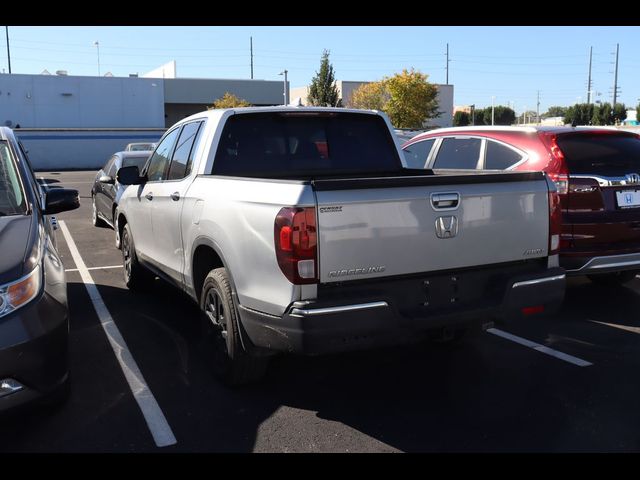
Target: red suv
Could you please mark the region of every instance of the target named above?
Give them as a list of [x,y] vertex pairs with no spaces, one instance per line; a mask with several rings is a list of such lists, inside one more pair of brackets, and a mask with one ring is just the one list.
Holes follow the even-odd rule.
[[561,200],[563,225],[560,240],[560,265],[566,269],[569,275],[587,275],[592,281],[600,283],[623,283],[632,280],[640,270],[640,136],[631,132],[601,127],[459,127],[435,130],[416,136],[403,145],[407,167],[448,170],[452,169],[511,170],[545,171],[556,184]]

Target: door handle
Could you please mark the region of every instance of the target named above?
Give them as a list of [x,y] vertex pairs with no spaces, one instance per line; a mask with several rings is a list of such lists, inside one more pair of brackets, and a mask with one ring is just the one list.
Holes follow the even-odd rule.
[[180,199],[180,195],[179,192],[175,192],[170,195],[170,196],[172,200],[177,201]]
[[456,209],[459,205],[460,199],[460,195],[455,192],[449,192],[445,193],[431,193],[431,203],[433,208],[439,210],[452,209]]
[[152,201],[153,199],[153,194],[154,193],[150,192],[146,194],[145,197],[147,200]]

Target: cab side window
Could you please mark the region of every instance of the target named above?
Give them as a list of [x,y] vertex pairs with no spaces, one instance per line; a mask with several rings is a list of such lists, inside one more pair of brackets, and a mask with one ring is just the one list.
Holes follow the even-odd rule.
[[181,128],[176,128],[167,134],[158,146],[149,161],[146,172],[148,181],[161,181],[166,179],[171,156],[177,138]]
[[488,139],[485,160],[485,169],[492,169],[503,170],[508,168],[521,161],[523,157],[520,153],[502,144],[489,140]]
[[476,169],[479,159],[482,140],[478,138],[444,138],[438,152],[433,169]]
[[405,148],[404,152],[407,168],[413,168],[420,169],[424,168],[428,157],[434,143],[436,139],[429,139],[423,141],[417,142]]
[[168,176],[168,180],[174,180],[181,179],[189,175],[194,154],[198,143],[199,135],[201,128],[203,122],[193,122],[187,124],[183,127],[177,142],[175,150],[169,169]]

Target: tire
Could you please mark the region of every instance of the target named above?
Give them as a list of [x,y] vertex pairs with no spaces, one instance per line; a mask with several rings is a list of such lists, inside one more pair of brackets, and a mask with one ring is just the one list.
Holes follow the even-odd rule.
[[622,285],[633,280],[640,271],[632,270],[630,271],[625,271],[605,274],[593,275],[588,275],[589,280],[596,284],[606,286],[615,286]]
[[100,227],[104,227],[106,226],[106,222],[105,222],[98,216],[97,209],[95,202],[95,197],[96,196],[92,195],[92,222],[93,226]]
[[139,262],[135,251],[135,247],[131,233],[128,224],[125,224],[123,229],[122,238],[122,251],[124,271],[124,280],[126,285],[130,290],[135,291],[145,290],[151,285],[153,278],[150,272],[143,267]]
[[200,307],[204,317],[207,344],[211,349],[211,357],[214,374],[225,384],[229,386],[238,386],[251,383],[260,379],[265,375],[268,364],[268,357],[252,356],[244,350],[240,339],[238,314],[232,299],[232,292],[226,268],[218,268],[209,272],[203,284],[200,301]]
[[117,218],[118,214],[117,207],[114,209],[113,218],[113,224],[115,235],[115,246],[117,249],[121,249],[121,242],[119,229],[117,223]]

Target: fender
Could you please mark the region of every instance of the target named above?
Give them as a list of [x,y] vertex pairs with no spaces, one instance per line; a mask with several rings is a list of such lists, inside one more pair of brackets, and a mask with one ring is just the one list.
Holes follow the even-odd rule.
[[[195,251],[200,246],[206,246],[214,250],[222,262],[223,266],[226,270],[230,281],[232,293],[232,298],[237,315],[238,321],[238,329],[242,346],[245,351],[254,353],[259,353],[260,349],[254,346],[247,334],[242,323],[241,311],[234,279],[233,274],[223,254],[221,249],[215,241],[208,237],[204,236],[199,236],[193,242],[189,265],[193,265]],[[199,304],[199,300],[196,296],[195,289],[193,285],[193,269],[191,266],[191,282],[189,285],[185,280],[184,290]]]

